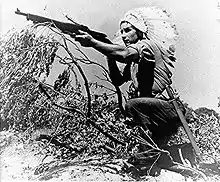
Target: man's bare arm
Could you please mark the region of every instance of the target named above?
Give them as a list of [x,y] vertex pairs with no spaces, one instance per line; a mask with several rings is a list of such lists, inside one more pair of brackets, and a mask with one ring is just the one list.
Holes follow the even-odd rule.
[[75,35],[75,37],[74,37],[76,41],[80,42],[81,45],[85,47],[92,47],[109,58],[112,59],[116,60],[123,63],[127,63],[138,59],[138,51],[132,48],[126,47],[122,45],[112,44],[105,43],[95,39],[89,34],[85,32],[80,31],[81,34],[79,35]]

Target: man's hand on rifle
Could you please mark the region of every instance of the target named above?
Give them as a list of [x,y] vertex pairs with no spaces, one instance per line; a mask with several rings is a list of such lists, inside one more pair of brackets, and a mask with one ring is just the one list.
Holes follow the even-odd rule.
[[93,43],[92,42],[93,38],[94,39],[91,35],[86,32],[79,30],[79,33],[81,34],[73,34],[70,36],[76,40],[74,41],[78,41],[83,47],[91,47]]

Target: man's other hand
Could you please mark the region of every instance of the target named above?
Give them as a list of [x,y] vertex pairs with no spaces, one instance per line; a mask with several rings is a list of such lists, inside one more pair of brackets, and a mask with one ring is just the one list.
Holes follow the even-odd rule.
[[79,30],[79,33],[81,34],[74,34],[70,37],[72,37],[76,40],[74,41],[78,41],[83,47],[91,47],[92,45],[92,41],[93,37],[89,34],[86,32]]

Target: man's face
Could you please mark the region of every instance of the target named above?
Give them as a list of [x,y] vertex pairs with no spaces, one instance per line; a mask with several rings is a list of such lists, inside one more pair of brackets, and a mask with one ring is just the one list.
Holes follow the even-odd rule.
[[136,29],[129,23],[127,22],[123,22],[120,27],[120,31],[121,33],[122,39],[126,46],[131,45],[129,44],[136,43],[138,41],[138,37]]

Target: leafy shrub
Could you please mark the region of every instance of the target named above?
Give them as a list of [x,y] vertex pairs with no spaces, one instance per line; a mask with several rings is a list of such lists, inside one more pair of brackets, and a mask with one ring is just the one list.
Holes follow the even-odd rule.
[[[198,146],[201,150],[203,154],[206,154],[213,157],[217,159],[220,153],[220,148],[219,150],[220,143],[220,139],[216,136],[220,136],[220,124],[219,119],[214,111],[211,113],[209,109],[200,108],[194,111],[192,109],[191,115],[194,117],[191,117],[191,122],[188,124]],[[183,128],[184,127],[180,127],[178,133],[172,137],[171,141],[170,139],[170,144],[181,144],[186,142],[190,142]],[[209,111],[208,113],[206,112]]]
[[[0,111],[2,119],[10,125],[10,129],[17,131],[22,131],[29,135],[39,129],[46,128],[49,132],[40,134],[36,139],[42,141],[46,144],[44,150],[48,154],[54,155],[60,158],[71,158],[80,154],[101,152],[106,143],[113,144],[105,134],[118,140],[123,140],[124,125],[119,120],[123,118],[118,108],[118,104],[115,98],[116,91],[107,87],[101,93],[96,91],[103,86],[89,81],[82,67],[82,64],[96,65],[103,72],[107,82],[108,76],[106,70],[100,65],[88,59],[86,55],[78,48],[76,44],[57,31],[55,34],[45,33],[51,27],[44,27],[40,29],[36,26],[31,26],[20,32],[12,32],[1,38],[0,44],[1,60],[1,71],[0,76],[1,82],[0,87],[2,91],[0,102],[2,106]],[[46,82],[55,61],[65,66],[64,72],[60,73],[52,86]],[[75,50],[77,54],[71,52],[70,47]],[[60,37],[64,43],[59,42]],[[114,87],[110,83],[109,87]]]
[[[94,65],[103,73],[104,78],[102,81],[110,82],[107,70],[101,65],[89,59],[80,49],[75,43],[56,30],[52,35],[51,32],[44,35],[45,30],[51,30],[50,27],[40,29],[36,26],[32,26],[20,32],[14,32],[0,39],[0,61],[1,69],[0,76],[1,82],[0,87],[2,91],[0,99],[1,107],[0,115],[2,119],[9,124],[11,129],[23,132],[30,135],[38,129],[45,128],[47,132],[41,133],[37,136],[36,140],[42,141],[44,146],[41,152],[45,152],[46,155],[53,155],[59,158],[71,159],[85,154],[90,155],[116,151],[116,157],[127,155],[130,151],[123,145],[116,145],[127,142],[126,129],[122,121],[126,118],[123,117],[122,98],[119,88],[115,88],[111,83],[106,86],[102,84],[93,83],[84,72],[84,66]],[[189,125],[193,133],[200,148],[206,153],[215,157],[219,152],[220,139],[214,136],[219,136],[220,132],[219,121],[216,114],[200,114],[207,111],[205,108],[195,111],[188,107],[187,117],[190,121]],[[65,66],[64,70],[57,78],[53,85],[47,84],[47,79],[50,74],[53,64],[56,61]],[[181,127],[179,133],[169,142],[177,144],[187,142],[188,140],[186,135]],[[116,101],[116,93],[118,97]]]

